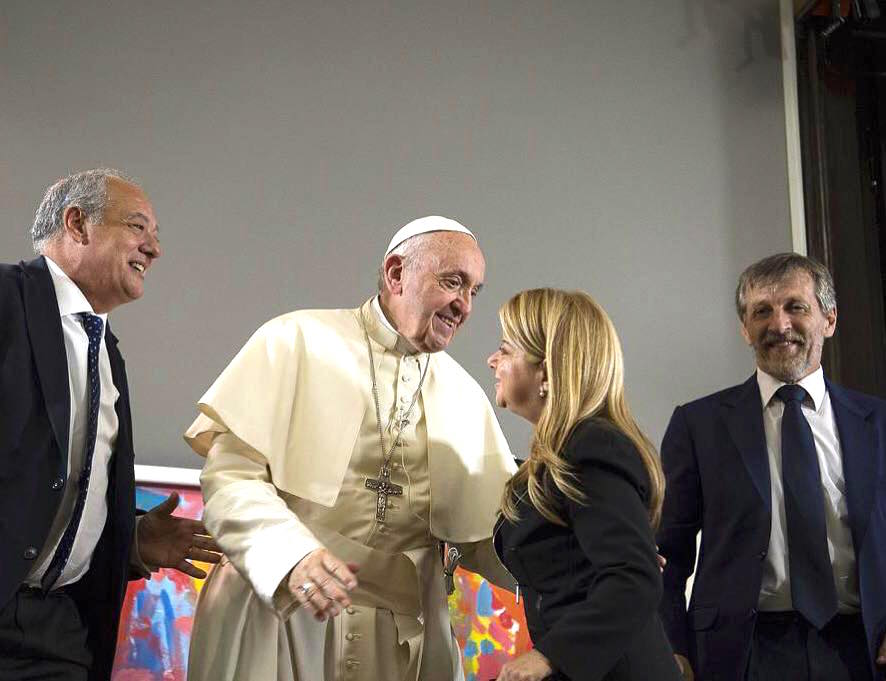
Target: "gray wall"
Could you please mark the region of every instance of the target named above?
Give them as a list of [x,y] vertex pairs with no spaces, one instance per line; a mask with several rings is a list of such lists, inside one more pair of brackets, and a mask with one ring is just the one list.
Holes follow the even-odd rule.
[[[43,187],[61,174],[106,163],[141,178],[159,216],[165,253],[148,275],[145,298],[111,314],[130,372],[139,463],[200,466],[179,436],[194,415],[194,402],[261,321],[294,308],[357,306],[373,289],[378,261],[393,230],[419,214],[442,213],[475,228],[488,259],[487,287],[451,352],[492,392],[485,358],[498,344],[497,306],[519,288],[542,285],[587,289],[610,310],[626,352],[628,395],[643,426],[659,441],[674,404],[744,379],[753,361],[738,335],[731,299],[735,279],[745,264],[790,245],[777,3],[761,0],[452,2],[300,1],[107,3],[6,0],[0,12],[0,261],[31,257],[26,233]],[[528,428],[507,413],[500,418],[516,453],[524,453]]]

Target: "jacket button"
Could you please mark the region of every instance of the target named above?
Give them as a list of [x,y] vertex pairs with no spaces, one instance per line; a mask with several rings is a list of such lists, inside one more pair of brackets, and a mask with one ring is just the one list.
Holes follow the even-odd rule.
[[757,610],[755,608],[751,608],[748,612],[748,614],[749,618],[753,618],[757,614]]
[[54,479],[51,484],[51,489],[56,490],[57,490],[61,489],[64,485],[64,481],[61,477]]
[[23,557],[28,560],[32,560],[36,558],[38,554],[38,550],[34,547],[29,547],[23,552]]
[[767,552],[768,551],[762,551],[757,554],[757,558],[760,560],[764,560],[766,558]]

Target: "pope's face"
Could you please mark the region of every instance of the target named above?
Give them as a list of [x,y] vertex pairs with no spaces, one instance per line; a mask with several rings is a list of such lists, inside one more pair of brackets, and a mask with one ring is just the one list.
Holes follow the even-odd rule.
[[745,310],[741,330],[746,342],[754,349],[758,367],[770,375],[787,383],[794,383],[819,369],[824,339],[834,334],[836,321],[836,309],[824,314],[815,295],[813,278],[805,271],[797,271],[772,284],[754,287],[747,292]]
[[445,349],[470,315],[474,298],[482,287],[485,274],[485,260],[474,239],[467,235],[455,232],[442,232],[429,235],[429,241],[423,254],[402,267],[396,289],[392,293],[390,304],[398,331],[413,347],[422,352],[437,352]]

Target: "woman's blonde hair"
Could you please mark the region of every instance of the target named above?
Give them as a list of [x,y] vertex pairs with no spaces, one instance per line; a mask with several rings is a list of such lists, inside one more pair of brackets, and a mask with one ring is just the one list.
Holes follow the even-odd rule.
[[581,504],[586,500],[571,466],[563,457],[563,450],[570,435],[578,424],[588,418],[596,418],[606,422],[628,437],[637,448],[651,483],[648,507],[651,525],[656,528],[660,518],[665,484],[658,452],[638,426],[625,401],[623,355],[615,328],[603,308],[587,293],[544,288],[519,292],[500,308],[499,314],[504,340],[523,351],[528,362],[535,364],[545,362],[549,391],[530,443],[530,455],[507,484],[502,498],[501,511],[512,522],[518,519],[517,494],[527,493],[532,504],[545,518],[559,525],[566,524],[550,482],[565,496]]

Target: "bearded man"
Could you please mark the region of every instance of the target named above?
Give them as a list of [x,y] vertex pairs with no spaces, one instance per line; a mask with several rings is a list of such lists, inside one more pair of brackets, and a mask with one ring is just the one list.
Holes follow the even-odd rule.
[[[666,560],[661,615],[680,664],[687,679],[809,681],[858,681],[882,678],[886,657],[886,467],[886,402],[846,389],[826,380],[820,363],[824,340],[834,334],[837,316],[836,296],[830,272],[819,263],[795,253],[782,253],[752,264],[740,277],[735,298],[742,334],[756,355],[757,372],[744,383],[676,408],[660,448],[668,486],[657,541]],[[701,531],[701,544],[688,612],[684,593],[696,560],[696,536]]]
[[301,310],[273,319],[258,330],[198,403],[200,414],[185,439],[207,459],[200,479],[206,504],[204,518],[228,556],[205,583],[198,605],[191,644],[189,679],[220,681],[237,679],[323,681],[346,679],[449,681],[462,678],[459,654],[449,623],[439,543],[458,545],[465,565],[498,583],[511,582],[491,549],[490,535],[504,482],[514,471],[514,462],[484,391],[444,350],[467,319],[484,280],[485,260],[472,233],[454,220],[433,216],[413,221],[396,233],[387,250],[380,270],[379,294],[352,310]]

